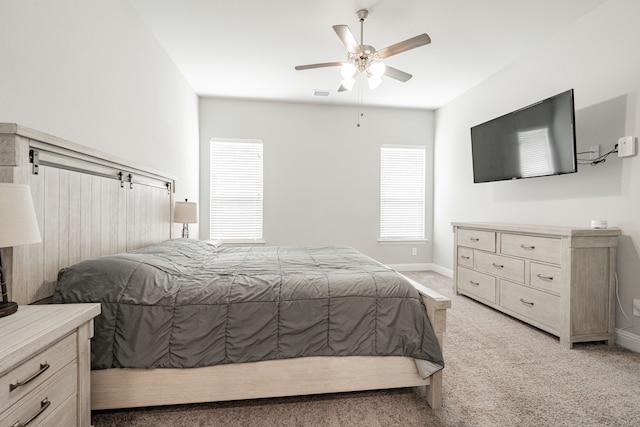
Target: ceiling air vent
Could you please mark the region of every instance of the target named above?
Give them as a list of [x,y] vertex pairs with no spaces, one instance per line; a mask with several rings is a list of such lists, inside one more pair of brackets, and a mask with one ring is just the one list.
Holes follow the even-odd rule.
[[313,96],[316,97],[328,97],[331,93],[331,91],[327,90],[314,90],[313,92]]

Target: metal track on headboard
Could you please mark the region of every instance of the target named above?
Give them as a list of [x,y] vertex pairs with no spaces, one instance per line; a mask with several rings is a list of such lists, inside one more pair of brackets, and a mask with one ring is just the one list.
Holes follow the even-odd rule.
[[40,149],[31,148],[29,151],[29,160],[32,165],[32,173],[38,176],[41,166],[47,166],[77,172],[84,173],[109,179],[114,179],[119,181],[124,189],[125,183],[131,188],[135,184],[145,185],[158,188],[163,188],[170,192],[172,188],[172,182],[160,179],[142,175],[135,175],[132,173],[120,170],[116,168],[93,162],[89,162]]
[[168,175],[40,132],[13,124],[0,124],[0,182],[30,184],[43,243],[2,249],[2,255],[7,271],[10,298],[20,304],[30,303],[50,297],[53,293],[58,270],[86,259],[126,251],[171,238],[173,193],[176,179]]

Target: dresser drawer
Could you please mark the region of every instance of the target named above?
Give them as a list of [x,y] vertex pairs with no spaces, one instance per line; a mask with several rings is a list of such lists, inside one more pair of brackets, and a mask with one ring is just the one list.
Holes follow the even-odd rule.
[[496,237],[495,232],[489,231],[483,231],[467,229],[457,229],[457,245],[492,252],[496,252]]
[[63,367],[76,358],[76,333],[73,333],[52,346],[21,364],[4,375],[0,379],[0,408],[8,407],[61,370]]
[[562,269],[559,267],[541,264],[532,262],[530,270],[530,282],[531,286],[560,294],[561,290],[561,279]]
[[548,326],[558,330],[560,322],[560,297],[530,288],[506,281],[502,281],[500,289],[500,305],[509,310]]
[[492,303],[496,302],[496,297],[495,287],[496,281],[495,277],[480,273],[476,271],[470,270],[462,267],[458,267],[457,272],[457,285],[458,291],[462,291]]
[[476,269],[480,271],[492,274],[518,282],[524,283],[524,260],[505,257],[493,254],[482,252],[475,252],[475,261]]
[[559,238],[543,237],[503,233],[501,237],[501,254],[510,255],[550,263],[561,264],[562,260],[562,240]]
[[467,266],[465,267],[473,268],[474,264],[474,253],[473,249],[464,247],[458,247],[457,249],[458,265]]
[[59,410],[61,406],[70,396],[74,396],[77,388],[77,363],[70,363],[60,370],[48,380],[33,390],[17,403],[1,414],[0,415],[0,426],[12,426],[19,422],[23,424],[32,417],[36,416],[33,421],[33,425],[38,425],[49,417],[53,415]]

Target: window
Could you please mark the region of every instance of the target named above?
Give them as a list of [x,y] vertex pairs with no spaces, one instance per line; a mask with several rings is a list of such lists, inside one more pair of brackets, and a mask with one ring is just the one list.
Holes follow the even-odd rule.
[[210,239],[242,242],[259,240],[263,239],[263,141],[251,140],[221,140],[211,139],[210,148]]
[[381,150],[381,179],[380,202],[380,240],[410,240],[425,239],[424,213],[425,209],[425,146],[414,146],[382,145]]

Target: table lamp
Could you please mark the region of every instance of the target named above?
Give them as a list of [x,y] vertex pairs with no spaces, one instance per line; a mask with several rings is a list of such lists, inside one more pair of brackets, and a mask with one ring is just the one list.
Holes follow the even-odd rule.
[[183,223],[182,238],[188,238],[189,236],[188,224],[197,223],[197,203],[193,202],[188,202],[188,198],[183,202],[176,202],[174,210],[174,222]]
[[[0,248],[10,247],[27,244],[38,243],[41,239],[30,188],[26,185],[7,183],[0,183]],[[8,301],[8,296],[4,268],[2,264],[2,254],[0,250],[0,280],[2,296],[2,302],[0,302],[0,318],[17,312],[18,306],[15,302]]]

